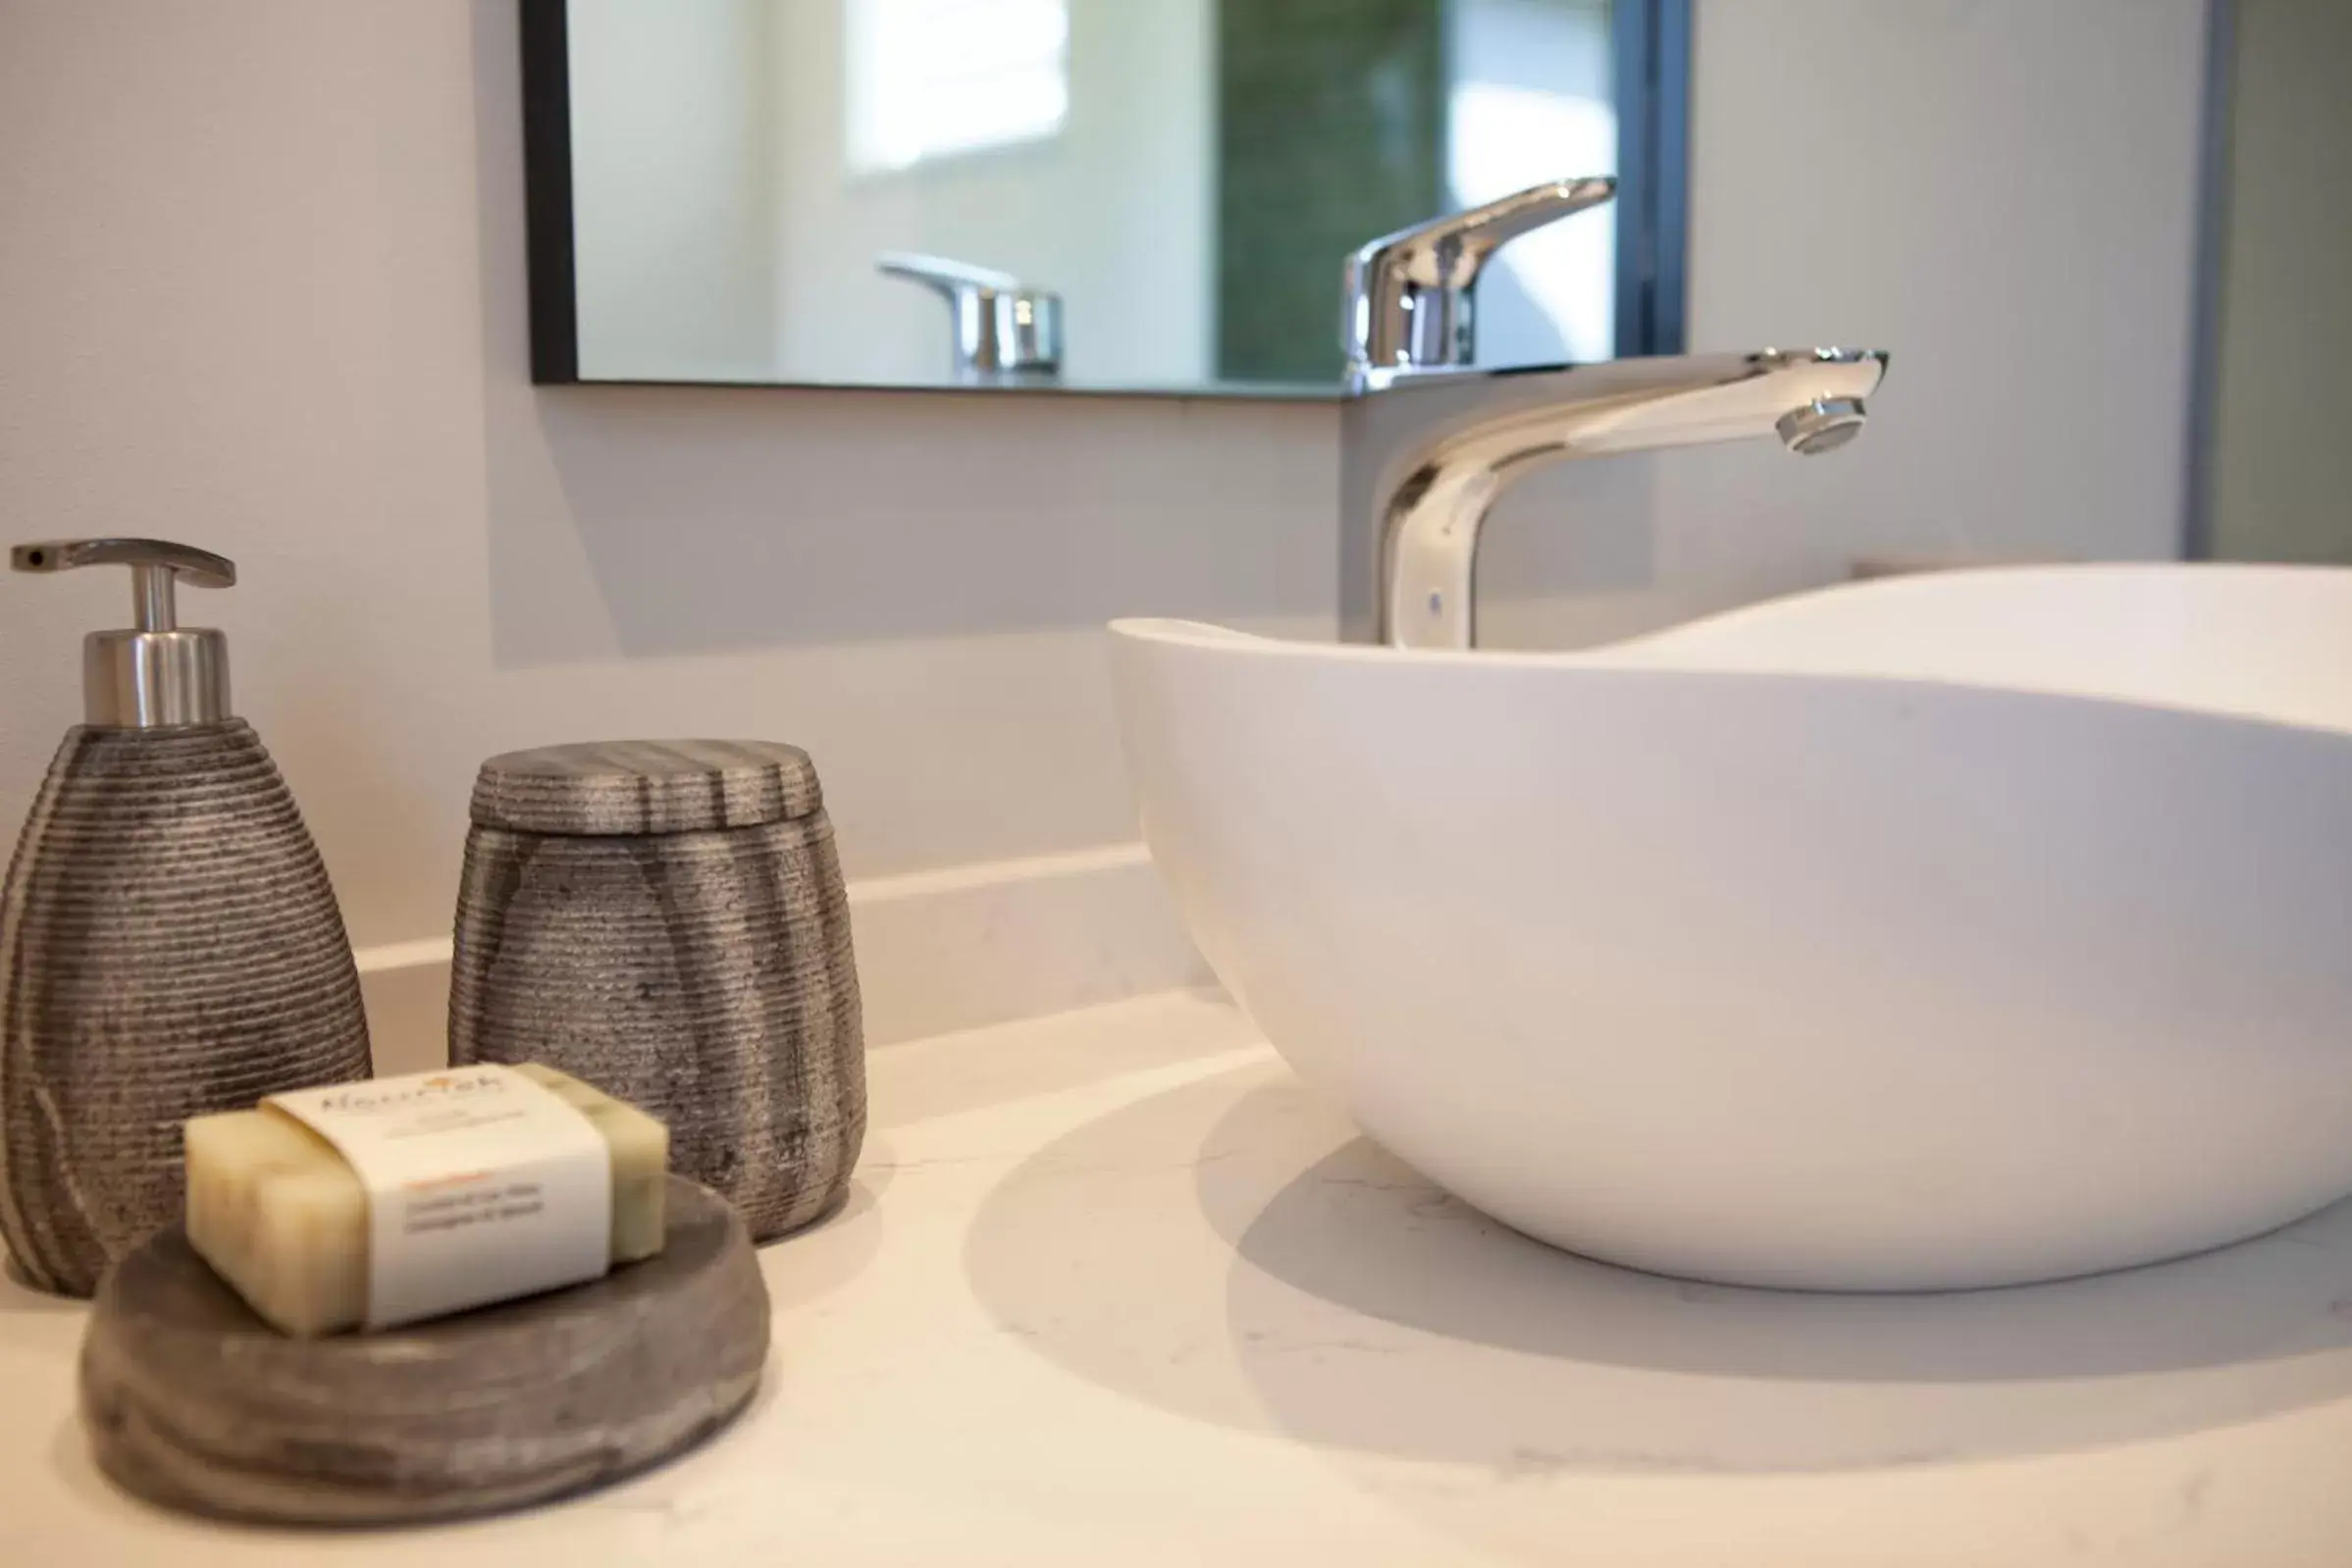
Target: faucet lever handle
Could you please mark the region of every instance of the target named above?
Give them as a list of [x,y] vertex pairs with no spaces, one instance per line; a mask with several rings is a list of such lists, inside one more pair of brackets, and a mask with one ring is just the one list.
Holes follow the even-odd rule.
[[1442,216],[1368,242],[1346,260],[1342,343],[1351,376],[1372,368],[1462,365],[1472,361],[1475,343],[1471,292],[1486,262],[1501,244],[1532,230],[1610,200],[1617,190],[1614,178],[1599,177],[1546,182],[1459,213]]
[[1012,274],[945,257],[909,251],[886,251],[876,255],[876,269],[886,274],[925,285],[953,301],[963,291],[1019,292],[1023,287],[1019,280]]

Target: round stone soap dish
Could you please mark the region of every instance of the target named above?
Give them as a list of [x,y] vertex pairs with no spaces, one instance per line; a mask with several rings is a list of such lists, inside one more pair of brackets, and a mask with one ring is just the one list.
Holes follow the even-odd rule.
[[162,1231],[127,1255],[102,1283],[82,1347],[81,1412],[99,1468],[128,1490],[152,1502],[218,1517],[282,1524],[345,1525],[424,1522],[519,1506],[612,1481],[673,1455],[727,1423],[753,1396],[767,1357],[770,1305],[743,1221],[707,1189],[673,1176],[667,1188],[665,1250],[596,1281],[398,1330],[308,1339],[285,1337],[254,1315],[191,1249],[181,1226]]

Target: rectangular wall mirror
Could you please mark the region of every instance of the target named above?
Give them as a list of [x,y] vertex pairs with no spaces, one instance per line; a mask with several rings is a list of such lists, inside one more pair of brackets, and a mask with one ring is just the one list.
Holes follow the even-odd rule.
[[522,0],[535,379],[541,382],[722,383],[1331,396],[1338,390],[1342,260],[1370,238],[1548,180],[1613,174],[1618,199],[1510,244],[1479,283],[1477,361],[1489,365],[1579,361],[1681,349],[1690,0]]

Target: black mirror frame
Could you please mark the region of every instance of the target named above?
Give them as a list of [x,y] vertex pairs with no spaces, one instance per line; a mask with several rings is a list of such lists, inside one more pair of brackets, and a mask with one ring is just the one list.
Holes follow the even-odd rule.
[[[1617,0],[1612,18],[1616,102],[1620,128],[1615,340],[1621,357],[1684,352],[1692,52],[1692,0]],[[519,0],[531,376],[537,385],[580,385],[568,55],[568,0]]]

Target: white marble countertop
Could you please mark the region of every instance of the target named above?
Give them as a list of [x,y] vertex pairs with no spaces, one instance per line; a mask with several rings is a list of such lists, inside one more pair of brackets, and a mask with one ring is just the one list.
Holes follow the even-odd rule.
[[225,1528],[167,1516],[118,1496],[92,1469],[73,1410],[73,1362],[83,1311],[0,1283],[0,1562],[10,1565],[621,1564],[1186,1564],[1991,1565],[2352,1565],[2352,1205],[2226,1253],[2064,1285],[1940,1298],[1825,1298],[1699,1287],[1591,1265],[1521,1239],[1447,1199],[1366,1142],[1217,1001],[1172,995],[874,1052],[872,1131],[858,1192],[840,1219],[763,1254],[776,1308],[777,1358],[758,1402],[731,1431],[671,1465],[597,1494],[513,1516],[437,1530],[325,1535]]

